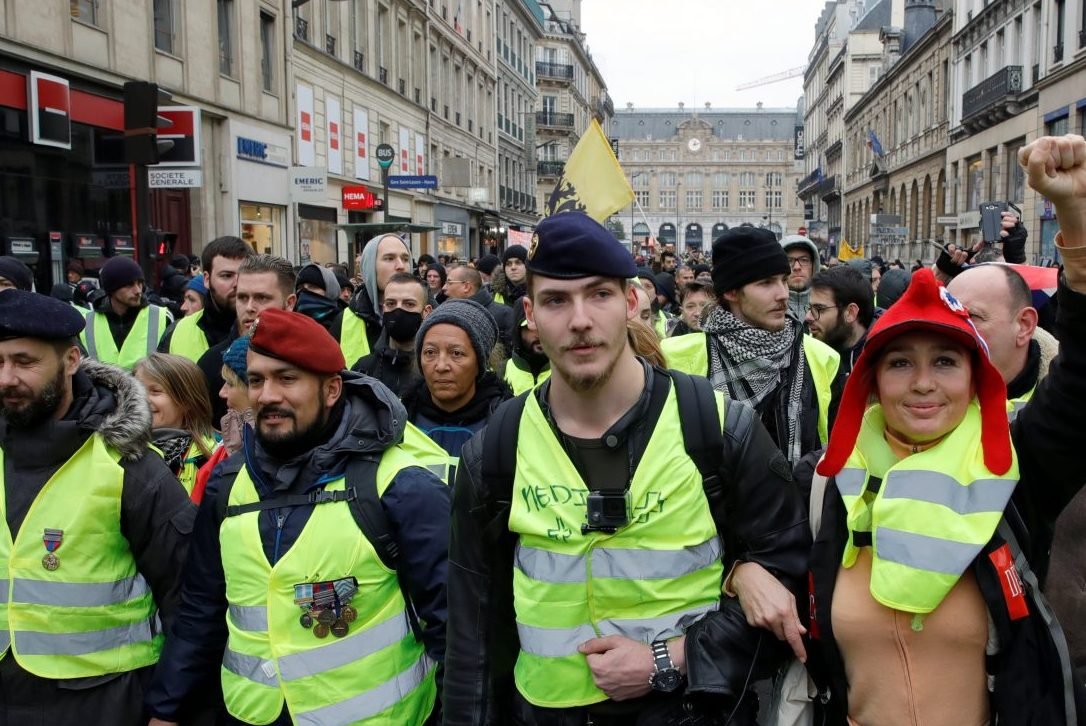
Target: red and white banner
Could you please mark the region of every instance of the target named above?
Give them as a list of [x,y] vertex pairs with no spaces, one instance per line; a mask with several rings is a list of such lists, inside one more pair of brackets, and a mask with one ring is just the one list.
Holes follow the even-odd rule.
[[68,80],[36,71],[30,71],[29,76],[28,109],[32,144],[43,145],[71,149],[71,110],[70,89]]
[[421,176],[426,175],[426,138],[421,134],[415,133],[415,163],[416,169],[415,174]]
[[159,166],[197,167],[201,166],[201,116],[199,108],[193,107],[178,106],[176,107],[160,107],[158,111],[159,115],[172,121],[172,126],[160,129],[157,134],[158,139],[174,141],[173,147],[165,152],[161,152]]
[[325,108],[327,131],[327,152],[329,173],[338,174],[343,174],[342,125],[342,118],[340,102],[336,96],[326,95],[325,100]]
[[370,180],[370,169],[368,149],[369,137],[368,110],[355,106],[353,114],[354,146],[354,175],[356,179]]
[[314,126],[315,121],[313,88],[299,83],[296,88],[297,115],[296,120],[297,157],[299,166],[314,166],[316,162],[315,155]]
[[401,174],[410,175],[411,171],[410,154],[409,150],[410,134],[409,130],[405,127],[401,126],[399,132],[399,151],[400,161],[399,168]]

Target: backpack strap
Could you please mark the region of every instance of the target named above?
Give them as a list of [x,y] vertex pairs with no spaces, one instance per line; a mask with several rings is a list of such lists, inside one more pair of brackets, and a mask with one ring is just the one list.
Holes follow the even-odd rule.
[[697,467],[702,477],[703,487],[717,531],[723,533],[727,528],[724,509],[725,501],[725,483],[722,475],[725,443],[723,429],[732,430],[736,425],[740,407],[726,405],[725,421],[722,425],[718,415],[716,394],[709,381],[703,376],[691,376],[676,370],[668,370],[675,389],[677,402],[679,409],[685,450]]
[[1078,724],[1076,702],[1073,678],[1073,669],[1068,646],[1064,632],[1051,609],[1035,575],[1007,519],[1002,517],[997,527],[997,532],[1010,548],[1014,559],[1014,564],[1026,586],[1026,593],[1049,634],[1059,659],[1062,678],[1066,725]]
[[488,483],[492,518],[511,506],[520,423],[527,397],[533,393],[531,389],[511,399],[506,401],[495,410],[488,422],[483,436],[482,449],[481,476],[483,481]]

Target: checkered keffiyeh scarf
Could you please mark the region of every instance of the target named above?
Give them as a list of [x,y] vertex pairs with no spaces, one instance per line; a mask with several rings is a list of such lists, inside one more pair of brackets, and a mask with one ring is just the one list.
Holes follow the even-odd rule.
[[[776,390],[789,373],[797,347],[798,325],[790,316],[784,329],[775,332],[753,327],[737,318],[723,306],[711,310],[702,330],[710,335],[711,349],[709,379],[716,390],[723,392],[731,399],[741,401],[756,408]],[[778,442],[782,451],[793,465],[801,456],[798,423],[801,406],[801,395],[806,365],[804,357],[801,353],[797,358],[788,401],[788,442]]]

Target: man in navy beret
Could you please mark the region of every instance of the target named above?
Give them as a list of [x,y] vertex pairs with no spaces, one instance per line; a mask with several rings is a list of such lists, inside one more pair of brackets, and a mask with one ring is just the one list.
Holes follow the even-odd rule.
[[[738,599],[720,595],[725,575],[740,597],[766,591],[777,615],[758,621],[803,652],[794,596],[766,570],[773,571],[797,591],[805,581],[808,536],[803,504],[790,480],[790,469],[749,407],[726,402],[703,381],[650,366],[631,349],[626,325],[638,312],[638,297],[628,279],[638,275],[633,258],[608,230],[585,214],[570,212],[549,217],[538,225],[527,254],[526,320],[551,361],[552,377],[496,409],[486,428],[463,446],[454,489],[449,576],[449,630],[443,703],[445,724],[532,723],[592,723],[671,724],[734,712],[736,725],[753,723],[757,697],[742,695],[752,680],[766,676],[788,650],[750,626]],[[704,445],[694,456],[684,448],[684,421],[697,426]],[[720,477],[699,453],[711,447],[729,475]],[[723,483],[710,498],[702,478]],[[723,553],[722,540],[735,544]]]
[[143,689],[156,662],[178,601],[178,578],[196,509],[183,488],[151,446],[151,416],[143,386],[121,369],[81,357],[76,338],[84,326],[83,318],[71,305],[50,297],[17,289],[0,292],[0,484],[6,512],[1,521],[3,589],[11,594],[0,638],[8,655],[0,660],[0,723],[84,724],[90,721],[134,726],[144,722]]

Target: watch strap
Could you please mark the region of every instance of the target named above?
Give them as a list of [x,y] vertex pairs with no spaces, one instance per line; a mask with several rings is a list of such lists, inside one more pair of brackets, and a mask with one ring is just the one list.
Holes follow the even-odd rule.
[[674,663],[671,658],[668,649],[666,640],[657,640],[651,644],[654,661],[654,672],[657,672],[675,669]]

